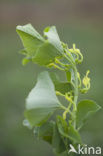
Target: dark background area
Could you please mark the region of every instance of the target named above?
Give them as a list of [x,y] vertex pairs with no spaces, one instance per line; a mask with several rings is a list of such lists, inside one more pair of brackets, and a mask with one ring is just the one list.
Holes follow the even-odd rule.
[[[68,43],[68,47],[72,47],[72,43],[76,43],[77,47],[80,48],[84,56],[84,61],[79,68],[82,76],[85,74],[86,70],[90,69],[91,73],[90,75],[91,79],[91,89],[88,94],[81,97],[95,100],[97,103],[103,107],[103,42],[103,0],[77,0],[79,1],[71,0],[73,1],[67,0],[17,0],[1,0],[0,3],[0,83],[0,147],[0,156],[53,156],[52,150],[50,146],[46,143],[35,139],[32,132],[22,125],[24,117],[23,113],[25,105],[25,99],[35,83],[37,75],[43,69],[39,66],[31,64],[31,63],[24,67],[23,67],[21,63],[22,57],[18,52],[22,47],[21,42],[15,30],[17,25],[23,25],[29,23],[31,23],[41,34],[43,29],[47,26],[56,25],[59,34],[62,41]],[[87,123],[81,131],[82,138],[86,144],[93,146],[99,146],[103,147],[103,111],[102,109],[95,115],[89,119]]]

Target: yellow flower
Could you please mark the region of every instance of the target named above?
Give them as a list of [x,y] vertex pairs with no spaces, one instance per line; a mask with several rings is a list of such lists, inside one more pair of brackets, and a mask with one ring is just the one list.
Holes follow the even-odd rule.
[[76,56],[76,61],[77,63],[81,63],[83,60],[83,56],[80,51],[81,50],[77,49],[75,44],[73,44],[73,48],[68,50],[70,51],[70,52],[75,54]]
[[83,79],[83,83],[86,88],[90,88],[90,77],[89,79],[88,74],[91,72],[88,70],[85,77]]
[[83,90],[82,88],[81,91],[82,93],[86,93],[90,88],[90,77],[89,79],[88,74],[91,72],[88,70],[85,77],[83,78],[82,82],[84,86]]

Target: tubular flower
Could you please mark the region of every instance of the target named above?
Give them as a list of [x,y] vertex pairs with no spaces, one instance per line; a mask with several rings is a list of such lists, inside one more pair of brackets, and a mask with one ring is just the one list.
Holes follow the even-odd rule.
[[90,77],[89,79],[88,74],[91,72],[88,70],[85,77],[83,78],[82,82],[85,88],[81,89],[82,94],[83,93],[86,93],[90,88]]
[[77,63],[81,63],[83,60],[83,56],[80,51],[81,50],[77,49],[75,44],[73,44],[73,48],[68,50],[70,51],[70,52],[75,54],[76,56],[76,61]]

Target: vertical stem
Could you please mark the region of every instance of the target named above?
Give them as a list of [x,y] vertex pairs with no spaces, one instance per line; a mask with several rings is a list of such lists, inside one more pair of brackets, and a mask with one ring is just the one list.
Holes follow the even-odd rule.
[[78,96],[78,81],[77,70],[75,66],[74,71],[75,80],[75,84],[74,97],[74,103],[77,104]]
[[74,91],[74,99],[73,112],[73,117],[74,123],[73,121],[74,127],[75,129],[76,127],[76,115],[77,107],[78,93],[78,81],[77,70],[76,65],[73,60],[71,56],[69,56],[71,58],[68,58],[68,53],[67,51],[67,55],[64,55],[64,56],[71,64],[73,68],[74,72],[74,78],[75,76],[74,85],[75,85],[74,88],[75,86]]
[[74,94],[74,102],[75,104],[73,108],[74,120],[74,126],[76,129],[76,115],[77,107],[78,93],[78,80],[77,73],[77,69],[78,68],[74,67],[74,74],[75,80],[74,85],[75,83]]

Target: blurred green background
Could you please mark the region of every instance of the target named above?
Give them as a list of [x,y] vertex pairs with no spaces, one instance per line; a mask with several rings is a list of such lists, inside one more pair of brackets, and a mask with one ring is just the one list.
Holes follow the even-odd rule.
[[[91,73],[90,75],[91,79],[91,89],[86,96],[82,96],[82,98],[89,98],[95,100],[99,105],[103,106],[103,94],[102,90],[103,86],[103,0],[85,0],[87,1],[79,0],[78,1],[72,0],[73,1],[67,0],[16,0],[0,0],[0,83],[0,147],[0,156],[41,156],[53,156],[52,150],[50,146],[46,143],[42,141],[35,140],[35,139],[31,131],[24,127],[23,128],[22,122],[24,118],[23,114],[24,108],[25,99],[31,89],[35,83],[37,75],[43,68],[36,65],[31,64],[31,63],[24,67],[21,65],[22,56],[17,52],[23,47],[18,36],[15,31],[16,25],[22,25],[30,23],[40,32],[48,25],[56,25],[58,32],[60,35],[61,40],[68,43],[69,47],[72,47],[72,43],[76,43],[77,47],[80,48],[84,56],[84,61],[79,68],[82,76],[85,74],[86,70],[90,69]],[[89,119],[87,123],[81,131],[82,137],[85,143],[92,146],[99,146],[103,147],[103,111],[102,109],[95,115]]]

